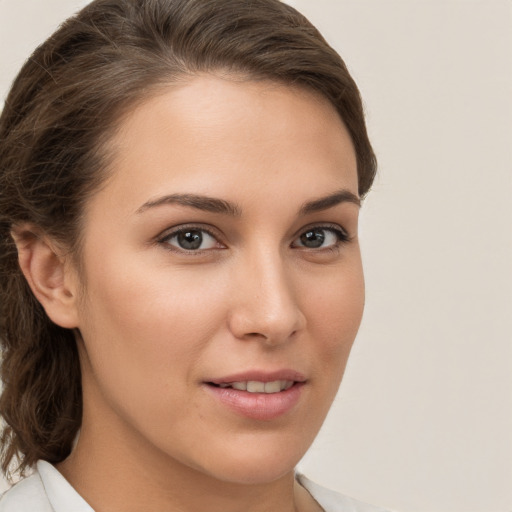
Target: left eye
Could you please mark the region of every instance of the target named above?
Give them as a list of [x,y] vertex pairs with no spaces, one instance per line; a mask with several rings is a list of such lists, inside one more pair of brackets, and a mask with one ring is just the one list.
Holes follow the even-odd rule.
[[342,231],[331,228],[316,227],[309,229],[301,234],[293,243],[294,246],[304,247],[309,249],[328,248],[337,246],[341,241],[346,241],[348,237]]
[[200,229],[183,229],[167,236],[162,241],[170,245],[185,251],[194,251],[210,249],[214,248],[218,246],[218,242],[215,237],[204,230]]

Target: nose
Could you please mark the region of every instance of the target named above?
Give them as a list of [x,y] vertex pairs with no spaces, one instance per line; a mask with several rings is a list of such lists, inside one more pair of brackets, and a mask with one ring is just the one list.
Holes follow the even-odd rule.
[[265,252],[259,256],[255,255],[239,266],[233,280],[233,290],[229,320],[229,328],[236,338],[244,340],[257,339],[268,345],[278,345],[287,341],[305,328],[306,318],[299,305],[292,275],[282,258],[276,250],[276,254]]

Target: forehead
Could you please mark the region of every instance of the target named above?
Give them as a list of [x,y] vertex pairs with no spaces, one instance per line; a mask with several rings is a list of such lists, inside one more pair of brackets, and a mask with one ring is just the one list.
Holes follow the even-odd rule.
[[173,192],[191,192],[212,194],[237,201],[247,190],[255,192],[269,186],[282,194],[290,191],[290,187],[303,183],[310,196],[325,195],[326,189],[347,188],[357,194],[356,157],[350,137],[335,108],[323,96],[305,89],[266,81],[237,80],[206,75],[169,87],[141,103],[123,118],[112,141],[115,156],[111,161],[112,176],[106,188],[112,202],[117,196],[123,199],[118,208],[140,205],[153,196]]

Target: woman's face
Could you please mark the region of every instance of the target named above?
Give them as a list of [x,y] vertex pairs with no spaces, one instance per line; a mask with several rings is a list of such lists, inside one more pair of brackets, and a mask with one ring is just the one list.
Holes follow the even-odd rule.
[[85,214],[82,282],[85,288],[78,321],[83,340],[80,344],[84,399],[83,439],[113,432],[107,450],[138,448],[138,457],[146,456],[226,481],[252,483],[271,481],[290,472],[312,442],[334,398],[362,315],[364,298],[363,279],[357,234],[358,212],[356,159],[349,135],[331,104],[311,92],[267,82],[237,81],[202,75],[146,101],[125,118],[115,138],[111,179],[89,202]]

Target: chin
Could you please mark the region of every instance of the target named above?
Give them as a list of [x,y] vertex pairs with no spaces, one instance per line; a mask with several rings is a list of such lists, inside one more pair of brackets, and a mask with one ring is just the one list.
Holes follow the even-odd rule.
[[267,484],[280,479],[294,472],[295,467],[304,455],[310,444],[300,440],[294,440],[291,435],[289,440],[282,442],[267,442],[261,439],[255,439],[251,442],[247,441],[244,447],[234,442],[229,451],[224,451],[221,456],[213,454],[211,458],[205,461],[202,470],[219,480],[235,484],[256,485]]

